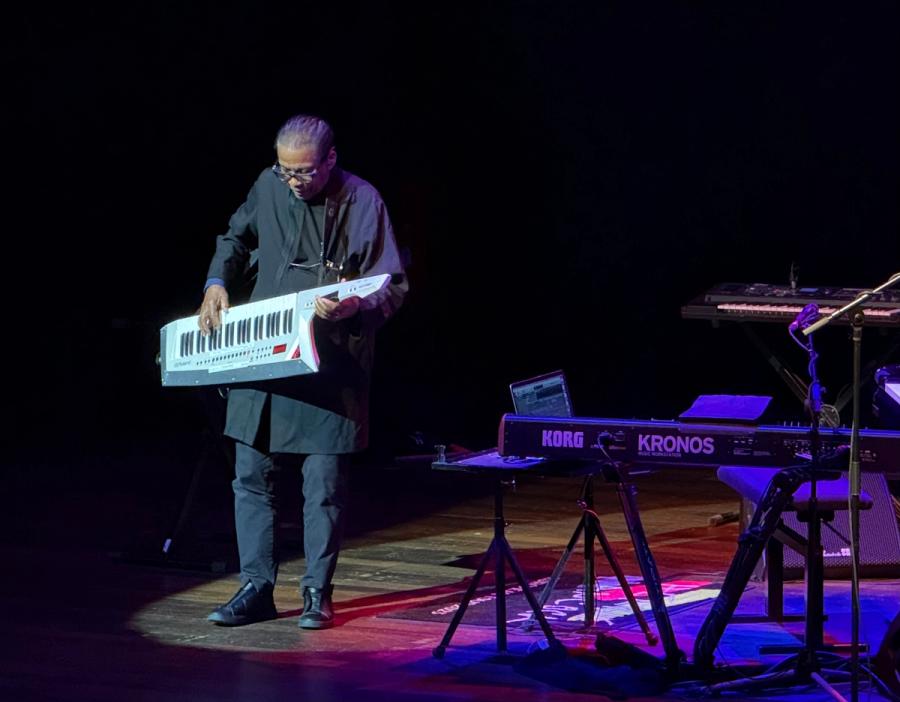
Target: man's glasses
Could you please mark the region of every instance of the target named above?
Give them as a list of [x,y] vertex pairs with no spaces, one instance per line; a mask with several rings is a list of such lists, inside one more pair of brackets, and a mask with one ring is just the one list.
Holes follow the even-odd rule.
[[311,169],[290,169],[286,168],[279,163],[275,163],[272,167],[272,171],[277,175],[282,182],[287,183],[291,180],[294,179],[302,183],[308,183],[312,181],[318,173],[318,167]]

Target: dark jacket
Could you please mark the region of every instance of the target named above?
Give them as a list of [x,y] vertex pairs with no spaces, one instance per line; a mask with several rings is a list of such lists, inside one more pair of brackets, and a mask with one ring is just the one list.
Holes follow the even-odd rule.
[[[392,284],[385,290],[362,299],[359,315],[336,323],[314,318],[314,331],[321,364],[319,373],[230,390],[225,433],[240,441],[274,452],[303,453],[350,453],[366,448],[368,440],[368,397],[374,350],[374,333],[400,306],[408,286],[385,205],[373,185],[345,171],[335,168],[325,189],[324,258],[329,265],[320,265],[317,285],[337,282],[340,277],[361,277],[386,273],[392,274]],[[296,254],[300,235],[296,209],[299,204],[290,189],[268,168],[260,175],[244,203],[231,218],[228,231],[219,237],[207,278],[222,278],[229,289],[241,282],[253,251],[257,254],[258,270],[251,301],[303,290],[289,266]]]

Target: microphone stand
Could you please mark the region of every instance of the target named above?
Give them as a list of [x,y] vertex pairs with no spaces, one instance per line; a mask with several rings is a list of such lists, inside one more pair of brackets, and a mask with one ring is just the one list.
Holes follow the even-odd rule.
[[809,516],[807,526],[807,595],[804,643],[797,655],[797,674],[800,679],[809,678],[818,684],[836,699],[843,700],[822,675],[823,671],[818,656],[824,648],[823,626],[824,622],[824,594],[822,586],[824,579],[824,563],[822,557],[821,532],[817,494],[817,483],[822,458],[820,428],[822,413],[822,390],[817,371],[818,355],[815,350],[812,336],[807,335],[806,347],[809,357],[808,367],[810,380],[807,401],[810,418],[810,483]]
[[[886,282],[874,289],[861,292],[855,299],[846,305],[803,329],[802,333],[810,340],[810,350],[812,346],[811,334],[837,319],[849,314],[852,327],[853,360],[851,445],[850,449],[849,474],[850,494],[848,498],[850,516],[851,566],[851,701],[858,702],[859,674],[859,625],[860,613],[859,590],[859,507],[861,490],[859,437],[860,423],[860,368],[862,329],[864,322],[864,315],[861,306],[875,295],[890,288],[900,282],[900,273],[895,273]],[[815,500],[815,491],[813,486],[812,495]]]

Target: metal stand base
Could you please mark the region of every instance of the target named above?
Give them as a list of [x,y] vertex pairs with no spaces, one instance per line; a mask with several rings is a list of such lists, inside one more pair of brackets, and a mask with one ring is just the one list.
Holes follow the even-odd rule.
[[557,650],[564,650],[552,631],[536,600],[505,536],[505,521],[503,511],[503,483],[498,480],[496,484],[494,502],[494,538],[485,553],[450,624],[441,641],[432,651],[433,656],[439,659],[443,658],[452,638],[464,615],[469,603],[474,595],[489,563],[493,557],[495,565],[496,630],[497,651],[501,653],[507,653],[506,575],[505,567],[508,562],[529,604],[534,616],[546,637],[549,645]]
[[845,702],[845,698],[835,690],[829,681],[847,681],[851,677],[849,672],[824,667],[828,663],[842,662],[842,659],[835,659],[819,655],[814,663],[806,669],[801,668],[798,661],[785,660],[783,665],[795,664],[797,667],[772,672],[757,676],[729,681],[709,686],[705,691],[715,695],[723,692],[741,690],[762,690],[768,688],[784,688],[807,685],[813,683],[818,685],[833,698],[841,702]]

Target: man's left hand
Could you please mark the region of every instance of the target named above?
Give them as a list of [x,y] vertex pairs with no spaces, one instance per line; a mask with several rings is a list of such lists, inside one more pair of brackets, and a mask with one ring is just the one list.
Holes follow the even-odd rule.
[[335,301],[322,297],[316,297],[315,302],[315,312],[318,317],[330,321],[338,321],[352,317],[358,312],[360,305],[360,298],[354,295],[339,301]]

